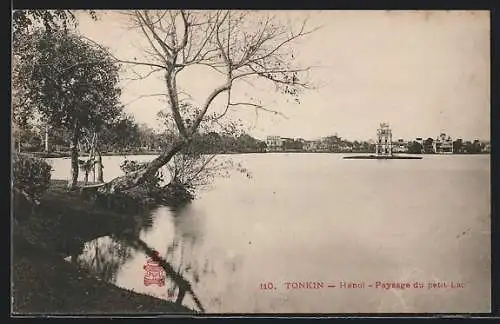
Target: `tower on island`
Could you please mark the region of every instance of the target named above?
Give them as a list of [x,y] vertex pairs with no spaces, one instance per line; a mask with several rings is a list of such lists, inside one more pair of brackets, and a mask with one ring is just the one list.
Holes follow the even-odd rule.
[[377,131],[376,154],[379,156],[392,156],[393,152],[392,151],[392,131],[387,123],[381,123],[379,128]]

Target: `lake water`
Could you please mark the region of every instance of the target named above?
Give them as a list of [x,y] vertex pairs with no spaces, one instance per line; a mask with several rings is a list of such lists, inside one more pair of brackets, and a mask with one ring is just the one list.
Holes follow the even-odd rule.
[[[233,312],[264,313],[318,312],[323,313],[380,312],[490,312],[490,155],[424,155],[423,160],[344,160],[342,154],[303,154],[269,153],[223,156],[243,163],[252,173],[251,179],[236,172],[232,177],[219,179],[186,208],[176,211],[163,206],[147,215],[149,225],[137,230],[139,238],[148,246],[157,251],[192,283],[195,292],[208,313]],[[148,258],[141,249],[106,236],[85,244],[85,250],[78,260],[104,278],[120,286],[139,292],[169,299],[167,287],[144,286],[144,265]],[[105,181],[120,175],[119,164],[125,157],[103,157]],[[53,179],[67,179],[69,175],[69,159],[53,159]],[[376,282],[422,283],[424,288],[391,289],[375,288]],[[341,288],[341,281],[364,283],[364,288]],[[291,289],[299,282],[310,282],[319,289]],[[446,287],[429,289],[429,283],[446,283]],[[152,156],[135,156],[136,160],[150,160]],[[275,289],[261,289],[266,283],[272,283]],[[191,300],[188,294],[183,304],[191,307]]]

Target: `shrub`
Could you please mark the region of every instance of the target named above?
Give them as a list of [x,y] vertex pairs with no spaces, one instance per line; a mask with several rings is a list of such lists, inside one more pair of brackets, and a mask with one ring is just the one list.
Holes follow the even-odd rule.
[[[147,206],[150,202],[163,203],[172,206],[182,205],[194,199],[194,195],[189,190],[188,186],[182,183],[173,180],[166,185],[162,186],[161,184],[164,180],[163,174],[160,169],[153,178],[146,182],[142,185],[128,191],[129,197],[139,201],[144,201]],[[147,166],[149,162],[140,162],[132,160],[125,160],[120,166],[121,170],[126,174],[138,171]],[[146,201],[145,196],[152,201]]]
[[30,156],[19,154],[15,154],[13,160],[13,184],[15,189],[25,192],[26,194],[35,199],[39,198],[48,188],[50,184],[51,173],[52,167],[42,159]]
[[126,160],[121,163],[120,168],[125,174],[129,174],[128,173],[137,171],[147,166],[147,163],[143,162],[140,162],[132,160]]
[[[120,168],[125,174],[127,174],[138,171],[148,166],[148,162],[141,162],[133,160],[126,160],[121,163]],[[163,180],[163,176],[161,171],[158,171],[153,178],[148,180],[144,185],[149,188],[154,190],[155,188],[159,188],[160,184]]]

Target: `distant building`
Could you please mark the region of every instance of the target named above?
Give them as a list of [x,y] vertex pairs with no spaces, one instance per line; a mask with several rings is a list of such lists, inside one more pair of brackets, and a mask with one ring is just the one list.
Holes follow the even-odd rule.
[[392,149],[394,153],[404,153],[408,152],[408,142],[403,139],[398,139],[397,141],[392,143]]
[[283,139],[279,136],[267,136],[266,141],[266,150],[269,152],[283,151]]
[[320,149],[319,148],[320,143],[321,142],[312,140],[310,141],[305,141],[303,145],[303,149],[309,152],[314,152]]
[[442,154],[452,154],[453,152],[453,141],[451,137],[446,135],[445,133],[441,133],[436,139],[433,143],[433,148],[435,153]]

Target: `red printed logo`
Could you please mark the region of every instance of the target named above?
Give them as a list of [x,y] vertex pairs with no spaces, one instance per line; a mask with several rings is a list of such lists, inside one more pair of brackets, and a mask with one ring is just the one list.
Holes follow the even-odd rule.
[[147,286],[155,284],[161,287],[165,285],[165,279],[166,275],[165,270],[161,267],[157,261],[154,261],[154,258],[160,256],[155,250],[153,258],[149,258],[143,268],[145,270],[144,281],[144,285]]

